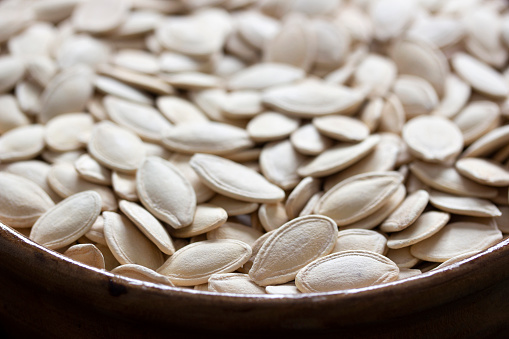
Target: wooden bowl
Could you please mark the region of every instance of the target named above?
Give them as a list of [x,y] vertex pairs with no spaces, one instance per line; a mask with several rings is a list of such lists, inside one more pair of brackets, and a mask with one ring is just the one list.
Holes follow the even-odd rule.
[[2,330],[15,337],[62,338],[177,338],[229,336],[261,338],[272,337],[285,338],[291,336],[315,338],[324,337],[390,338],[406,336],[413,338],[437,338],[505,337],[509,322],[509,239],[463,262],[404,281],[339,293],[281,296],[274,295],[260,296],[214,295],[210,293],[146,283],[119,277],[103,271],[78,264],[53,251],[45,249],[4,225],[0,224],[0,314]]

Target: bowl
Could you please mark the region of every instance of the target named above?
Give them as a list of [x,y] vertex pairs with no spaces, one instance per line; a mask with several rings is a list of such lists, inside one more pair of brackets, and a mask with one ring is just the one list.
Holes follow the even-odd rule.
[[461,262],[408,279],[371,287],[340,292],[293,295],[222,295],[143,282],[122,277],[78,263],[31,241],[10,227],[0,224],[0,323],[5,335],[16,337],[33,336],[39,338],[164,338],[181,336],[187,338],[241,336],[245,338],[304,336],[315,338],[338,336],[342,338],[391,338],[404,336],[433,338],[504,337],[509,325],[509,239]]

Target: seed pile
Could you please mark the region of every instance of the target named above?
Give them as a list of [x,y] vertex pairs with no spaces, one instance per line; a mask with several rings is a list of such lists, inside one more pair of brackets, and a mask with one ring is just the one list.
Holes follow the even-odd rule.
[[338,291],[408,278],[470,257],[501,241],[509,231],[509,8],[504,0],[415,0],[5,0],[0,3],[0,220],[38,243],[84,264],[138,280],[218,293],[283,294]]

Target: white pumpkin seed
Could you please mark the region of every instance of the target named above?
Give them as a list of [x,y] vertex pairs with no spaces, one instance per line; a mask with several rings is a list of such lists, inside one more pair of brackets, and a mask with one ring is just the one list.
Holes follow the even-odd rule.
[[114,256],[120,264],[137,264],[154,270],[160,267],[163,263],[163,256],[160,250],[148,239],[127,218],[114,212],[103,212],[104,222],[104,231],[106,240],[109,248]]
[[220,240],[208,240],[202,241],[186,246],[178,251],[173,255],[159,268],[157,272],[168,277],[176,286],[191,286],[206,283],[212,274],[233,272],[247,261],[251,255],[251,247],[241,241],[228,239],[222,239]]
[[295,283],[298,289],[302,292],[326,292],[361,288],[394,281],[398,279],[399,269],[391,260],[379,254],[367,251],[356,250],[334,253],[314,261],[305,267],[297,274]]
[[[259,285],[264,286],[272,284],[280,284],[288,282],[294,279],[297,274],[304,266],[325,255],[329,254],[334,246],[338,234],[337,227],[333,220],[325,216],[311,215],[293,219],[273,232],[264,242],[253,261],[253,265],[249,272],[250,277]],[[294,248],[299,248],[299,251],[294,251]]]
[[167,161],[157,157],[149,157],[141,164],[136,176],[138,194],[141,201],[146,208],[159,219],[166,222],[176,229],[185,227],[192,223],[196,207],[196,196],[192,187],[189,182],[174,165]]
[[73,195],[65,199],[46,211],[36,222],[31,229],[30,239],[50,249],[59,249],[71,244],[87,233],[95,222],[101,211],[101,198],[99,194],[93,191],[85,191]]

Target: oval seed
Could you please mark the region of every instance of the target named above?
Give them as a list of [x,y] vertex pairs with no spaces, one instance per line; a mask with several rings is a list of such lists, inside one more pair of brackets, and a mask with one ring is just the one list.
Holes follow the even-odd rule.
[[[20,102],[18,106],[19,96],[18,95],[18,99],[11,95],[0,95],[0,133],[2,134],[11,129],[29,124],[30,122],[25,114],[21,111],[19,106],[23,107]],[[16,87],[16,94],[18,91],[18,87]]]
[[371,135],[368,138],[361,142],[356,144],[343,143],[328,149],[297,170],[298,174],[302,176],[322,177],[328,175],[333,174],[341,170],[346,168],[360,160],[374,149],[380,140],[380,136],[376,135]]
[[122,200],[119,204],[120,209],[141,232],[161,250],[164,254],[172,255],[175,251],[175,249],[171,238],[166,230],[160,222],[155,217],[142,207],[135,203]]
[[341,227],[342,230],[349,229],[371,229],[381,224],[401,203],[404,199],[406,194],[406,190],[404,185],[399,185],[398,189],[391,196],[387,198],[387,200],[378,210],[364,218],[360,220]]
[[311,118],[331,114],[349,114],[354,112],[359,106],[365,96],[358,90],[352,89],[348,87],[330,84],[313,80],[308,80],[298,84],[282,86],[271,88],[265,91],[262,99],[265,104],[279,111],[295,116],[305,118]]
[[138,194],[141,201],[146,208],[158,218],[166,222],[175,228],[182,228],[191,224],[196,208],[196,196],[192,187],[189,182],[174,165],[167,161],[157,157],[148,157],[141,165],[137,173],[136,181]]
[[43,161],[35,160],[30,160],[28,161],[20,161],[4,165],[0,169],[2,171],[20,176],[32,181],[42,188],[55,203],[61,200],[60,196],[55,193],[51,188],[48,183],[47,178],[52,166]]
[[290,220],[286,212],[285,208],[283,204],[279,202],[280,203],[266,204],[262,204],[258,210],[258,214],[259,220],[265,230],[265,231],[269,232],[278,228]]
[[95,34],[105,33],[111,31],[120,25],[126,18],[129,12],[130,2],[121,0],[93,0],[78,4],[73,13],[72,20],[74,27],[78,30],[89,32]]
[[206,283],[212,274],[233,272],[244,264],[251,256],[251,247],[241,241],[228,239],[223,239],[219,240],[207,240],[188,245],[179,250],[173,255],[159,268],[157,272],[168,277],[176,286],[192,286]]
[[285,208],[287,216],[292,219],[298,216],[312,196],[320,191],[321,185],[320,180],[311,177],[307,177],[302,179],[299,183],[294,189],[287,197],[285,204]]
[[216,122],[202,122],[200,123],[183,123],[167,130],[164,134],[162,139],[163,145],[172,150],[184,153],[207,153],[220,155],[252,147],[255,145],[250,139],[246,131],[240,128],[222,123]]
[[499,242],[502,238],[502,234],[497,228],[495,222],[488,225],[474,222],[455,222],[447,225],[439,232],[431,237],[416,244],[411,247],[411,253],[416,257],[423,260],[434,262],[443,262],[459,255],[474,251],[482,251]]
[[263,147],[259,161],[263,175],[271,182],[286,190],[290,189],[296,186],[300,180],[300,177],[297,172],[298,168],[303,164],[306,159],[304,156],[296,152],[289,140],[284,140],[267,144]]
[[355,70],[353,77],[353,84],[356,86],[365,86],[369,88],[371,96],[385,96],[396,79],[397,69],[393,61],[388,58],[374,54],[370,54],[365,57],[362,60]]
[[94,80],[94,86],[101,92],[107,94],[138,103],[148,105],[152,104],[152,98],[143,92],[133,87],[128,85],[121,81],[119,81],[110,77],[97,75]]
[[107,121],[103,121],[95,125],[88,143],[88,148],[91,155],[98,161],[105,166],[113,170],[122,172],[131,173],[135,171],[141,164],[145,155],[145,150],[142,142],[140,138],[131,132],[117,125]]
[[407,36],[394,44],[390,52],[391,59],[396,63],[399,74],[405,74],[417,76],[429,82],[435,89],[438,96],[441,96],[444,90],[446,76],[450,73],[447,61],[441,50],[426,41],[409,37]]
[[[254,259],[252,267],[249,272],[250,277],[259,285],[264,286],[271,284],[278,284],[285,283],[294,279],[300,269],[314,260],[330,253],[337,238],[337,227],[333,220],[325,216],[313,215],[295,218],[271,233],[271,236],[265,241]],[[295,251],[294,248],[299,248],[299,251]]]
[[204,113],[203,113],[195,106],[192,103],[178,97],[168,96],[159,96],[156,101],[157,107],[166,118],[170,121],[175,124],[186,123],[191,123],[206,122],[209,120]]
[[44,148],[44,128],[42,125],[35,124],[31,125],[21,126],[10,130],[4,133],[0,138],[0,162],[9,162],[21,160],[26,160],[34,158],[41,153]]
[[410,247],[404,247],[399,249],[389,249],[386,255],[389,259],[395,263],[401,269],[407,268],[411,268],[418,264],[420,260],[412,255],[410,251]]
[[429,198],[429,193],[424,190],[417,190],[407,197],[396,210],[391,213],[384,221],[379,228],[384,232],[395,232],[400,231],[413,224],[422,213],[428,204]]
[[84,110],[87,101],[91,98],[93,92],[92,79],[92,73],[90,69],[82,65],[80,65],[66,69],[52,78],[45,88],[41,98],[41,111],[38,117],[41,122],[45,123],[55,116],[66,113],[79,112]]
[[408,146],[411,153],[421,159],[430,162],[444,162],[457,156],[463,150],[463,137],[461,132],[456,125],[445,118],[437,116],[419,116],[407,122],[403,128],[402,135],[405,142]]
[[296,81],[305,77],[305,72],[301,69],[287,64],[279,63],[259,63],[243,69],[232,75],[228,82],[228,87],[233,90],[259,90],[289,83]]
[[25,67],[21,59],[19,59],[13,56],[7,56],[3,55],[0,59],[0,93],[6,93],[10,91],[23,76],[25,73]]
[[486,159],[476,158],[464,158],[458,160],[455,165],[455,166],[459,173],[468,178],[484,185],[501,187],[505,186],[509,186],[509,171],[498,163]]
[[192,224],[188,226],[179,229],[169,228],[169,232],[172,236],[178,238],[185,238],[194,237],[208,232],[219,227],[225,223],[228,217],[228,215],[224,209],[213,204],[212,200],[210,204],[197,205]]
[[257,202],[274,202],[281,201],[285,196],[284,191],[278,187],[270,183],[262,176],[256,172],[244,166],[234,162],[217,156],[205,154],[195,154],[191,159],[190,164],[206,185],[215,191],[226,196],[244,201]]
[[158,284],[162,284],[172,286],[174,286],[172,282],[166,277],[158,273],[153,270],[143,266],[135,264],[124,264],[119,266],[118,266],[111,270],[111,273],[117,274],[126,277],[147,282]]
[[242,201],[224,196],[219,194],[217,194],[208,202],[214,205],[220,207],[225,210],[228,216],[234,216],[252,213],[257,210],[259,205],[256,203]]
[[311,33],[310,29],[306,28],[308,21],[305,16],[297,15],[287,17],[284,21],[280,31],[271,39],[266,43],[263,52],[263,60],[267,62],[283,63],[298,67],[307,71],[311,65],[317,49],[316,39]]
[[109,187],[92,183],[81,178],[72,163],[60,162],[53,165],[48,175],[48,183],[53,190],[62,198],[66,198],[77,193],[90,190],[95,191],[101,196],[102,206],[102,210],[113,211],[117,209],[118,207],[117,201],[115,195]]
[[84,235],[93,242],[107,246],[107,245],[104,234],[104,221],[103,216],[99,215],[88,232]]
[[233,239],[241,241],[251,246],[259,237],[263,235],[263,233],[251,227],[243,225],[238,223],[232,222],[227,222],[219,227],[207,232],[207,240],[228,239]]
[[206,186],[200,179],[200,178],[192,168],[189,163],[192,156],[190,155],[176,153],[169,157],[169,161],[173,164],[190,183],[195,191],[197,203],[202,203],[207,201],[216,194],[215,192]]
[[296,276],[296,286],[302,292],[325,292],[359,288],[390,282],[398,279],[399,269],[391,260],[379,254],[371,252],[358,250],[334,253],[314,261],[302,269]]
[[75,194],[65,199],[44,213],[37,221],[32,228],[30,235],[30,239],[50,249],[59,249],[71,244],[87,233],[95,222],[101,211],[101,198],[99,194],[93,191],[87,191]]
[[271,286],[267,286],[266,285],[265,290],[267,294],[299,294],[300,292],[297,288],[294,283],[288,283],[286,284],[277,285]]
[[70,113],[57,116],[48,121],[45,129],[44,138],[46,143],[50,149],[61,152],[68,151],[77,150],[86,146],[85,140],[87,140],[94,124],[93,118],[89,114],[83,113]]
[[365,250],[383,255],[386,251],[387,238],[379,232],[363,229],[352,229],[348,230],[343,230],[338,233],[338,238],[334,247],[332,253],[344,251],[357,250]]
[[136,176],[129,174],[121,173],[114,171],[112,174],[111,179],[114,192],[118,195],[119,198],[124,199],[130,201],[137,201],[139,200],[136,187]]
[[105,269],[105,263],[103,255],[99,249],[95,245],[91,244],[78,244],[70,247],[63,254],[71,259],[90,266],[100,269]]
[[496,103],[489,101],[477,101],[471,103],[466,107],[454,118],[454,122],[460,129],[463,135],[465,145],[469,145],[494,128],[498,126],[500,117],[500,108]]
[[344,116],[336,115],[321,117],[313,119],[313,124],[319,131],[321,133],[336,140],[348,142],[358,142],[364,140],[369,136],[370,132],[367,126],[359,120]]
[[402,104],[407,117],[410,118],[423,114],[428,114],[438,105],[439,99],[434,89],[429,82],[421,78],[412,76],[404,75],[397,79],[394,85],[394,92],[398,97]]
[[99,164],[98,162],[87,154],[82,154],[74,164],[77,171],[81,177],[90,182],[108,186],[112,184],[112,172],[108,169]]
[[385,203],[387,198],[396,192],[403,179],[403,177],[398,172],[374,172],[354,176],[341,182],[332,188],[323,195],[315,207],[317,213],[331,217],[339,226],[347,225],[362,219],[373,213]]
[[156,109],[151,106],[135,103],[111,96],[106,96],[103,100],[104,107],[107,111],[108,115],[113,121],[137,134],[141,139],[154,142],[159,142],[161,139],[163,131],[172,127],[172,126]]
[[125,217],[114,212],[103,212],[104,222],[104,231],[106,240],[109,248],[120,264],[136,264],[144,266],[154,270],[160,267],[163,263],[163,256],[160,250],[148,239]]
[[332,140],[320,134],[316,128],[311,124],[306,124],[301,127],[292,133],[290,137],[292,144],[299,152],[305,155],[318,155],[331,146],[332,146],[333,142]]
[[208,283],[208,291],[223,293],[246,294],[265,294],[265,288],[258,286],[247,274],[235,273],[225,273],[221,274],[214,274],[209,278]]
[[465,53],[459,52],[452,56],[451,62],[457,74],[467,82],[476,90],[488,96],[496,98],[505,98],[509,92],[509,87],[506,83],[501,74],[496,71],[484,63]]
[[471,87],[462,80],[453,74],[449,74],[446,79],[444,91],[444,94],[441,101],[436,108],[433,113],[439,115],[443,116],[447,118],[451,118],[455,116],[464,106],[470,98],[471,92]]
[[433,206],[444,211],[461,215],[465,215],[481,217],[494,217],[502,215],[500,211],[490,200],[468,197],[458,196],[436,191],[432,191],[430,195],[430,201]]
[[402,231],[391,234],[388,240],[387,245],[389,248],[396,249],[409,246],[419,242],[430,237],[444,227],[450,219],[450,215],[447,213],[435,211],[431,211],[420,214],[416,221]]
[[461,157],[484,157],[490,155],[491,153],[504,146],[509,142],[509,126],[505,125],[494,129],[481,137],[475,141],[462,153]]
[[350,166],[327,178],[326,178],[323,189],[328,190],[341,181],[358,174],[380,171],[392,171],[396,166],[396,160],[402,144],[401,139],[393,133],[382,133],[380,136],[380,140],[373,150],[359,161]]
[[282,139],[287,137],[299,127],[299,120],[287,116],[276,112],[265,112],[254,117],[248,124],[246,128],[251,139],[256,142],[262,142]]
[[410,169],[415,176],[425,184],[433,188],[441,191],[458,195],[486,198],[491,198],[497,196],[497,191],[495,188],[481,185],[467,178],[462,176],[452,167],[435,164],[431,164],[415,161],[410,164]]
[[0,220],[10,227],[31,227],[41,215],[54,206],[54,203],[44,190],[32,181],[20,176],[8,173],[0,172],[0,187],[3,187],[0,191]]

